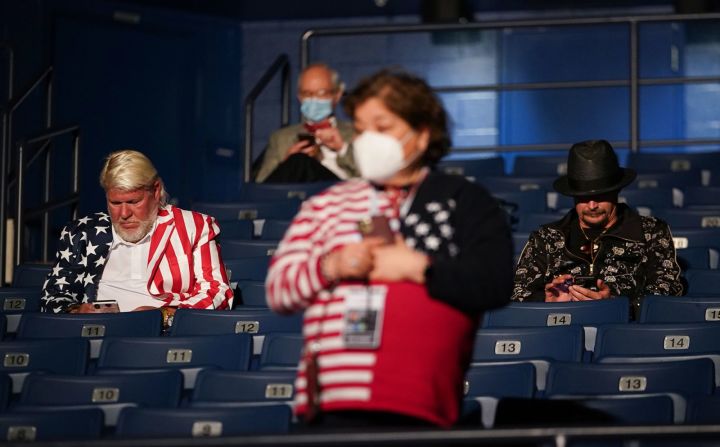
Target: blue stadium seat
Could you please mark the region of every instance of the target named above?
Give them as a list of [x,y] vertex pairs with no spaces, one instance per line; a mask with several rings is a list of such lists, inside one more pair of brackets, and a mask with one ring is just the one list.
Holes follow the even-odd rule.
[[528,241],[530,233],[518,232],[512,232],[513,246],[513,250],[514,254],[520,254],[524,248]]
[[678,323],[693,322],[720,321],[720,296],[710,297],[689,297],[663,296],[651,295],[644,298],[642,302],[639,323]]
[[250,220],[225,220],[227,221],[218,222],[220,229],[220,240],[222,246],[222,241],[229,239],[250,239],[254,237],[254,221]]
[[482,328],[477,332],[471,360],[472,364],[480,364],[494,362],[512,363],[525,362],[534,364],[536,371],[536,387],[541,393],[545,387],[546,372],[550,361],[559,361],[578,362],[582,361],[584,342],[583,328],[575,325],[570,326]]
[[720,424],[720,396],[716,395],[714,396],[709,396],[697,397],[689,400],[687,404],[686,423],[691,424]]
[[292,221],[290,220],[265,219],[262,223],[258,222],[260,229],[258,236],[261,240],[281,240],[289,227]]
[[670,208],[672,209],[659,209],[653,210],[653,215],[663,220],[668,223],[673,231],[687,228],[691,229],[708,228],[716,228],[720,227],[720,210],[686,209]]
[[525,191],[492,191],[493,196],[517,207],[517,214],[532,213],[541,213],[546,212],[546,205],[547,199],[545,190],[529,190]]
[[91,358],[97,358],[104,337],[142,337],[159,336],[162,329],[162,317],[159,310],[150,310],[134,312],[83,314],[75,314],[27,313],[22,316],[17,333],[17,339],[55,338],[60,337],[81,337],[90,339],[91,353]]
[[505,191],[511,192],[516,191],[521,192],[523,191],[534,190],[553,191],[552,185],[556,177],[549,177],[545,176],[541,177],[504,176],[503,176],[496,177],[483,177],[479,178],[478,182],[487,188],[491,193]]
[[25,408],[29,406],[94,406],[102,409],[105,415],[105,425],[115,426],[119,411],[126,406],[136,406],[173,408],[179,405],[182,388],[182,374],[176,370],[144,370],[131,374],[108,374],[77,376],[32,373],[26,378],[17,408]]
[[483,317],[482,327],[486,328],[505,327],[526,327],[578,325],[585,327],[585,350],[590,351],[594,350],[595,336],[595,327],[600,324],[617,323],[626,323],[630,320],[629,301],[627,297],[618,297],[616,298],[593,301],[557,303],[535,302],[512,302],[504,307],[486,312]]
[[228,239],[222,241],[222,253],[224,258],[231,259],[267,257],[271,257],[274,253],[280,241],[276,241]]
[[718,269],[720,258],[720,250],[709,247],[693,247],[691,248],[680,249],[676,250],[677,261],[680,266],[682,271],[704,269]]
[[688,290],[687,294],[692,296],[699,295],[720,295],[720,270],[689,270],[684,273],[688,283]]
[[649,153],[645,152],[635,153],[628,153],[628,167],[633,168],[640,173],[650,172],[669,173],[680,173],[688,171],[709,170],[716,170],[720,169],[720,153],[716,152],[694,153]]
[[235,302],[234,306],[241,308],[245,306],[264,307],[268,307],[266,299],[265,289],[265,285],[264,281],[240,280],[237,284],[235,290]]
[[699,170],[690,170],[692,171],[675,172],[671,173],[667,172],[662,172],[646,173],[644,172],[638,173],[636,180],[624,189],[641,189],[664,188],[678,188],[682,189],[691,186],[701,186],[701,174]]
[[518,221],[516,229],[519,232],[529,233],[537,230],[541,227],[539,226],[560,220],[563,216],[563,214],[552,212],[547,212],[543,213],[523,213],[518,215]]
[[5,411],[8,405],[8,401],[9,401],[12,390],[12,381],[10,377],[5,373],[0,373],[0,413]]
[[540,176],[555,177],[566,174],[567,170],[567,155],[561,156],[517,156],[514,163],[513,172],[513,176],[525,176],[529,177],[536,176]]
[[[636,210],[642,215],[652,215],[656,209],[667,209],[676,206],[674,201],[679,200],[674,192],[671,188],[653,188],[649,189],[623,189],[620,193],[618,198],[619,202],[624,203]],[[573,197],[558,195],[556,206],[550,208],[562,211],[567,211],[575,206]]]
[[[486,364],[473,366],[466,372],[464,392],[465,397],[464,406],[464,417],[468,417],[471,411],[476,411],[479,406],[481,413],[481,420],[484,427],[489,428],[493,425],[496,407],[499,399],[504,398],[532,398],[535,393],[536,374],[534,366],[529,363],[514,363],[512,364]],[[471,405],[475,403],[480,405]]]
[[288,199],[286,200],[270,201],[221,203],[205,202],[195,202],[193,209],[200,212],[211,215],[220,221],[235,220],[278,219],[292,219],[299,209],[301,202],[299,199]]
[[711,359],[716,365],[716,374],[715,381],[716,387],[720,385],[720,331],[720,325],[705,322],[705,323],[632,324],[599,326],[593,358],[593,362],[604,363],[611,363],[636,362],[643,363],[655,361],[673,361],[689,358],[706,357]]
[[100,438],[103,422],[103,412],[97,408],[81,409],[71,409],[53,410],[49,408],[41,411],[11,412],[0,414],[0,440],[11,442],[44,441],[65,441],[96,440]]
[[302,334],[281,333],[271,333],[266,336],[263,344],[260,362],[260,370],[296,370],[300,359],[304,344],[304,340]]
[[256,434],[283,434],[289,431],[291,411],[287,404],[271,405],[242,406],[223,408],[192,408],[170,409],[126,408],[121,411],[116,430],[117,436],[123,438],[187,438],[233,436]]
[[[570,401],[583,408],[597,411],[604,415],[606,419],[603,425],[631,425],[635,426],[642,425],[668,425],[682,421],[684,418],[676,408],[676,404],[670,395],[636,395],[619,397],[553,398],[555,400]],[[606,446],[616,445],[605,440],[601,445]],[[577,445],[597,445],[593,443],[580,443]]]
[[[264,281],[267,275],[270,259],[267,255],[260,256],[235,258],[232,259],[228,257],[224,258],[224,262],[229,280],[234,283],[243,280]],[[223,254],[225,257],[225,250],[223,245]]]
[[688,187],[684,189],[684,207],[691,209],[709,209],[716,210],[720,209],[720,186],[702,186],[700,187]]
[[236,371],[206,370],[199,373],[192,396],[192,405],[204,405],[222,402],[252,402],[256,403],[265,402],[281,402],[293,400],[294,392],[295,371]]
[[333,185],[336,182],[308,182],[306,183],[243,183],[241,187],[239,200],[249,202],[259,202],[285,200],[289,199],[304,200],[315,194],[316,194]]
[[4,316],[0,315],[0,340],[4,339],[6,334],[7,319]]
[[35,312],[39,311],[40,305],[40,300],[42,293],[41,288],[35,287],[24,288],[6,287],[0,289],[0,314],[4,314],[7,318],[7,333],[15,333],[19,324],[22,313],[27,312]]
[[230,311],[214,311],[190,309],[178,309],[174,318],[171,334],[175,336],[228,334],[245,333],[253,335],[254,343],[254,354],[260,355],[265,335],[272,332],[301,332],[302,328],[303,315],[299,313],[287,316],[278,314],[268,309],[260,309],[256,308],[246,309],[238,308]]
[[436,166],[438,170],[445,173],[464,176],[472,181],[482,181],[483,177],[494,176],[500,176],[504,175],[504,159],[501,157],[489,157],[491,158],[443,160]]
[[675,247],[678,250],[695,247],[707,247],[720,248],[720,228],[682,229],[672,230],[673,239]]
[[252,353],[252,337],[247,334],[231,334],[227,335],[172,337],[111,337],[104,340],[97,364],[98,368],[111,369],[164,368],[182,370],[185,379],[184,387],[192,390],[198,370],[205,368],[214,368],[234,370],[248,370]]
[[88,361],[89,349],[88,341],[80,338],[60,338],[58,339],[16,340],[9,342],[0,342],[0,358],[4,359],[0,368],[0,372],[6,373],[13,379],[13,392],[18,394],[21,390],[26,374],[35,371],[42,371],[60,374],[73,374],[80,375],[85,374]]
[[51,264],[42,264],[24,263],[14,267],[12,287],[23,288],[33,288],[42,289],[48,273],[50,273],[52,266]]

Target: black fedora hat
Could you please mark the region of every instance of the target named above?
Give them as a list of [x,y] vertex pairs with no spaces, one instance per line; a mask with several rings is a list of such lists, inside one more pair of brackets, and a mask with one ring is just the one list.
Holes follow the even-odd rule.
[[620,167],[615,153],[611,145],[606,140],[588,140],[573,145],[569,151],[567,167],[567,175],[560,176],[553,184],[554,189],[563,195],[572,196],[594,195],[619,190],[628,185],[636,178],[636,172],[632,169]]

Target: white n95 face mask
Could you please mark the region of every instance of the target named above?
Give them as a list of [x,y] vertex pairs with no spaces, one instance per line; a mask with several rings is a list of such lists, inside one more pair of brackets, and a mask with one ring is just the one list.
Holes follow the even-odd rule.
[[373,131],[363,131],[353,142],[353,152],[354,159],[362,177],[374,183],[384,183],[409,164],[416,157],[412,157],[407,163],[404,159],[403,145],[412,134],[411,132],[401,141],[391,136],[381,133]]

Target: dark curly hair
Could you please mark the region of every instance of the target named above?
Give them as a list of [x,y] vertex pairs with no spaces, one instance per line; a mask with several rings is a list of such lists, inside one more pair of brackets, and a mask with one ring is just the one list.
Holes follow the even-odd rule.
[[363,79],[359,83],[349,94],[344,102],[344,109],[347,115],[354,119],[356,108],[371,98],[376,98],[382,101],[386,108],[406,121],[414,130],[419,131],[425,129],[429,129],[429,141],[428,146],[421,160],[424,165],[433,166],[450,151],[451,141],[448,132],[448,120],[446,112],[437,96],[423,79],[409,73],[400,71],[383,70]]

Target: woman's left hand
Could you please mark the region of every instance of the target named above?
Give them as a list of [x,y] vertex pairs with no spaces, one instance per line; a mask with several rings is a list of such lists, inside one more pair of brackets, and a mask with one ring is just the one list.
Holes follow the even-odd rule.
[[421,284],[425,282],[425,270],[429,264],[429,260],[428,256],[407,246],[401,235],[396,235],[394,244],[380,246],[373,249],[374,265],[369,277],[371,280],[390,281],[396,281],[409,280]]

